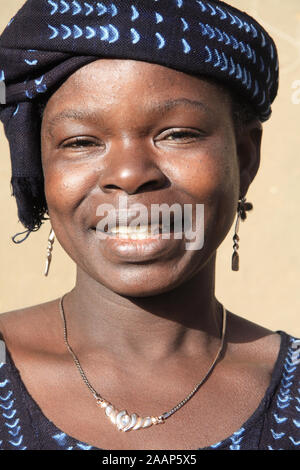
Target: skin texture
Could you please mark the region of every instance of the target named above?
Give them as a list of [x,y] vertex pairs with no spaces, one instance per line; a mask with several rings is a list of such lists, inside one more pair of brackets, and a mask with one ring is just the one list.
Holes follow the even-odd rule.
[[[60,243],[77,265],[76,287],[64,299],[70,342],[95,389],[119,408],[143,415],[158,415],[170,409],[185,397],[207,372],[219,346],[222,309],[214,294],[214,282],[216,250],[227,234],[235,218],[238,199],[246,194],[259,166],[262,125],[254,120],[236,135],[231,114],[231,98],[224,90],[209,82],[157,65],[127,60],[99,60],[78,70],[52,95],[45,109],[41,132],[42,156],[46,196],[52,225]],[[56,301],[1,316],[1,329],[26,386],[47,417],[67,433],[80,440],[102,448],[119,449],[194,449],[218,442],[237,430],[256,409],[268,386],[279,348],[279,336],[229,312],[225,354],[212,375],[190,402],[164,424],[144,431],[123,434],[118,432],[97,409],[93,398],[80,377],[63,343],[61,319]],[[128,262],[110,251],[104,242],[96,237],[94,228],[99,220],[95,213],[99,204],[109,203],[117,206],[119,196],[127,196],[128,207],[139,202],[150,208],[151,204],[205,204],[204,246],[202,250],[185,251],[183,242],[174,244],[148,263]],[[79,119],[57,119],[59,114],[71,109],[95,114]],[[76,138],[87,141],[82,147],[75,143]]]

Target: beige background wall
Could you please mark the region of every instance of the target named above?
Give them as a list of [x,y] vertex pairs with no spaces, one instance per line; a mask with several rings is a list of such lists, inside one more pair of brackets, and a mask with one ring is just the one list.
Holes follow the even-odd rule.
[[[300,165],[299,161],[300,125],[300,0],[228,0],[231,4],[246,11],[255,17],[266,27],[277,43],[280,57],[281,75],[279,95],[273,107],[273,115],[270,121],[264,125],[264,133],[261,169],[248,194],[248,199],[254,203],[254,210],[240,228],[240,272],[231,272],[231,263],[233,227],[221,248],[218,257],[216,290],[219,299],[235,313],[274,330],[282,329],[300,337],[300,299],[299,294],[300,262],[300,210]],[[15,201],[10,195],[10,168],[8,144],[0,125],[0,264],[0,312],[40,303],[57,297],[72,288],[75,278],[75,267],[56,241],[54,248],[54,255],[49,278],[44,278],[43,274],[49,226],[46,222],[39,232],[32,234],[24,244],[16,245],[11,242],[10,237],[23,229],[17,218]],[[24,0],[0,0],[0,32],[23,4]],[[298,79],[298,91],[292,88]]]

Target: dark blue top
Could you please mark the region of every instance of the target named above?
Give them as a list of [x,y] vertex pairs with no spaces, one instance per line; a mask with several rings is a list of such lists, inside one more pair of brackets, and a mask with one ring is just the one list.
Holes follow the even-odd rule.
[[[281,336],[281,345],[279,353],[272,375],[271,382],[261,402],[255,412],[239,429],[226,439],[205,448],[212,450],[300,450],[300,341],[283,332],[278,332]],[[6,363],[0,363],[0,450],[102,450],[77,440],[58,429],[43,413],[38,405],[29,394],[24,384],[8,350],[6,348]],[[0,351],[4,349],[4,343],[0,341]]]

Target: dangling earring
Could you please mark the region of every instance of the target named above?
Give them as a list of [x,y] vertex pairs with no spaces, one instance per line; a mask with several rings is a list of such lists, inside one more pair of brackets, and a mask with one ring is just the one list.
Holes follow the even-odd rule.
[[55,234],[52,227],[48,238],[47,253],[46,265],[44,275],[47,276],[48,276],[50,266],[52,257],[53,244],[55,239]]
[[246,202],[246,198],[244,197],[239,200],[238,205],[237,211],[238,213],[236,222],[235,227],[235,232],[233,238],[234,245],[233,245],[232,266],[232,270],[234,271],[238,271],[239,269],[239,256],[238,251],[239,247],[238,243],[240,239],[238,235],[240,218],[243,222],[245,220],[247,216],[246,212],[253,209],[253,207],[252,203],[248,202]]

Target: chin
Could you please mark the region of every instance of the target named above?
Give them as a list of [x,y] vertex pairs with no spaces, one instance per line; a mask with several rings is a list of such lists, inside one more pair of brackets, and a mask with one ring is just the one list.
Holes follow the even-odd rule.
[[135,265],[134,269],[120,273],[120,270],[116,275],[116,277],[112,276],[107,276],[104,280],[103,275],[93,276],[95,281],[110,290],[122,296],[131,297],[141,297],[139,298],[154,296],[171,291],[179,285],[184,283],[187,277],[182,273],[171,273],[170,269],[168,270],[168,274],[154,273],[151,274],[148,270],[144,273],[138,272]]

